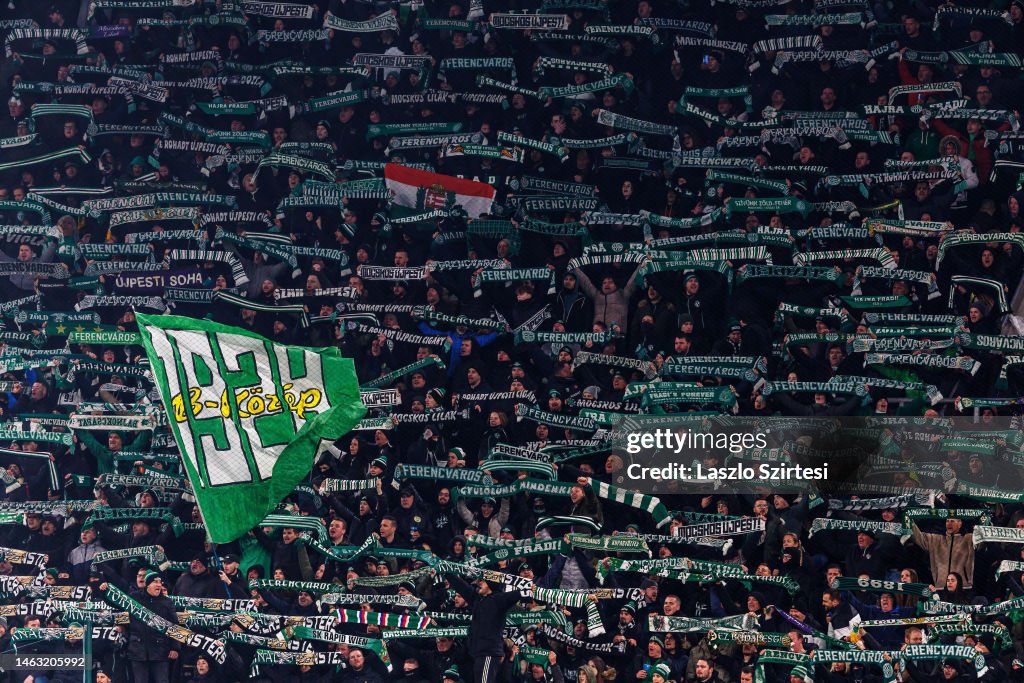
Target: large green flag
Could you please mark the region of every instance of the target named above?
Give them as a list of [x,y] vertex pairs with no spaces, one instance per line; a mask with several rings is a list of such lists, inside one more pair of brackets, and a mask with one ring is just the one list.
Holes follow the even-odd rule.
[[137,315],[144,345],[185,467],[213,543],[223,543],[237,539],[258,523],[309,474],[314,460],[325,448],[349,431],[365,413],[353,363],[334,348],[307,348],[282,345],[245,330],[201,320],[175,316]]

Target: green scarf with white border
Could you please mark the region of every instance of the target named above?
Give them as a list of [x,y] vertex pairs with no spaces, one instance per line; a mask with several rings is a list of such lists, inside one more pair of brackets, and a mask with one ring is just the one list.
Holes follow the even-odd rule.
[[882,353],[867,353],[865,357],[865,365],[908,365],[918,367],[958,370],[974,375],[982,365],[973,358],[966,356],[942,356],[931,354],[904,354]]
[[991,243],[1010,243],[1024,250],[1024,233],[1012,233],[1008,232],[979,234],[964,232],[954,232],[949,234],[940,242],[936,259],[936,269],[939,268],[947,250],[951,248],[955,248],[970,245],[977,245]]
[[621,368],[640,371],[649,379],[658,374],[652,362],[643,360],[592,352],[580,351],[575,356],[573,360],[573,370],[582,365],[595,364]]
[[803,279],[819,281],[832,282],[838,285],[843,278],[842,272],[837,268],[809,266],[796,266],[745,264],[738,270],[735,281],[737,285],[753,279],[775,278],[794,279]]

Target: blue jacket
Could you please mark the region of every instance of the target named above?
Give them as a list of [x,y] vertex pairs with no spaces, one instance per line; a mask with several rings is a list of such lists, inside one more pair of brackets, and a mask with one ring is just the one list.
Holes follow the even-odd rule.
[[448,364],[448,377],[455,377],[455,372],[461,362],[461,348],[462,342],[466,339],[475,339],[480,346],[486,346],[495,340],[498,336],[497,332],[481,335],[466,334],[462,335],[455,331],[444,331],[435,329],[425,322],[421,322],[418,327],[422,333],[429,336],[447,336],[451,343],[450,356]]

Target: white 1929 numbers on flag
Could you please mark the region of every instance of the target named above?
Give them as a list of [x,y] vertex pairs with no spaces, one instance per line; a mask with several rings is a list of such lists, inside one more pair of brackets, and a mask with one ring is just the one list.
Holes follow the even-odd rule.
[[203,484],[213,486],[237,484],[269,479],[280,454],[305,421],[331,407],[323,383],[322,359],[316,354],[274,345],[255,338],[234,334],[179,330],[168,335],[167,331],[153,328],[151,332],[153,347],[165,366],[173,421],[180,433],[183,453]]

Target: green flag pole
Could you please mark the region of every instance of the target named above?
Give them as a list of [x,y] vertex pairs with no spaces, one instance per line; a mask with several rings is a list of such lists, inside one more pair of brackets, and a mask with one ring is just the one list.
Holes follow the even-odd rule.
[[83,683],[92,683],[93,674],[92,673],[93,662],[92,649],[92,635],[93,623],[91,618],[86,618],[84,622],[83,645],[82,643],[84,664],[83,673]]

